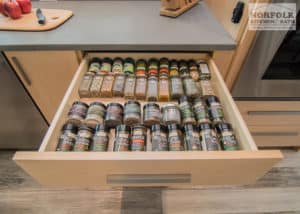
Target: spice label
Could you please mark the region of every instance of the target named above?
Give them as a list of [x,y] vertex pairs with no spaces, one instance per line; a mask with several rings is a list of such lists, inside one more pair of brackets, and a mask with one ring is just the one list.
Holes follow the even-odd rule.
[[200,63],[199,65],[201,72],[202,73],[206,74],[210,74],[210,72],[208,68],[207,64],[203,63]]
[[97,133],[93,139],[93,143],[92,150],[95,151],[106,151],[107,149],[107,147],[109,140],[106,133],[102,132],[98,132],[100,133]]
[[91,141],[87,138],[81,137],[77,137],[77,139],[74,147],[74,151],[88,151],[90,142]]
[[181,113],[183,119],[192,118],[194,118],[194,115],[191,107],[188,102],[184,102],[179,105]]
[[113,73],[121,73],[123,71],[123,67],[122,62],[114,62],[112,70]]
[[238,150],[238,144],[236,139],[233,133],[229,131],[224,131],[226,132],[222,132],[221,139],[220,139],[222,147],[225,150]]
[[[121,134],[115,139],[114,147],[114,151],[129,151],[129,138],[127,137],[122,137]],[[128,136],[128,134],[123,134],[126,135]]]
[[186,132],[186,136],[185,140],[187,149],[188,150],[194,151],[201,150],[201,146],[200,137],[198,133],[194,132],[188,132],[187,134]]
[[67,135],[63,135],[61,136],[60,136],[58,144],[57,151],[71,151],[73,148],[75,141],[75,136],[71,136],[73,137]]
[[140,133],[134,133],[133,137],[132,135],[132,139],[131,150],[134,151],[143,151],[145,150],[145,146],[146,136],[142,135],[137,135]]
[[155,151],[167,151],[168,149],[168,143],[166,134],[162,133],[161,134],[153,135],[152,138],[152,150]]
[[101,67],[99,63],[95,62],[94,62],[92,63],[91,63],[88,70],[89,72],[93,72],[97,73],[100,69],[100,67]]
[[201,82],[201,86],[203,95],[215,95],[214,91],[211,84],[209,80],[202,80]]
[[131,63],[125,63],[124,66],[124,73],[134,74],[134,65]]
[[203,150],[212,151],[214,151],[219,150],[219,146],[217,138],[215,134],[213,134],[214,132],[207,130],[209,131],[205,131],[205,132],[202,139],[203,142],[202,143]]
[[193,108],[195,113],[196,118],[198,122],[205,121],[209,120],[208,119],[208,113],[205,106],[200,103],[196,104],[195,104]]
[[100,70],[101,73],[110,73],[111,71],[111,64],[109,63],[104,62],[104,64],[103,62]]
[[213,102],[212,104],[211,102],[211,105],[209,109],[212,117],[214,119],[223,119],[224,117],[224,115],[222,106],[218,103]]

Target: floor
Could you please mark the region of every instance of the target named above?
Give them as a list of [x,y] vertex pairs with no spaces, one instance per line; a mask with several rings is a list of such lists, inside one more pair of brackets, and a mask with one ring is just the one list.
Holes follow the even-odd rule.
[[292,150],[284,150],[285,159],[274,168],[254,185],[245,186],[223,187],[201,187],[185,188],[181,187],[175,188],[96,188],[76,189],[46,188],[42,187],[34,181],[19,168],[14,163],[11,159],[15,151],[0,151],[0,213],[3,214],[46,214],[50,214],[103,213],[137,214],[164,213],[186,214],[195,213],[300,213],[300,153]]

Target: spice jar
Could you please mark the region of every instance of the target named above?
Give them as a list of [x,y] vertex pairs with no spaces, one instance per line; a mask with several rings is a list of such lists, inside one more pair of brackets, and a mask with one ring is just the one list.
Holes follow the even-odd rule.
[[222,107],[218,98],[219,97],[213,96],[208,96],[206,99],[206,103],[208,107],[208,111],[211,119],[213,123],[217,123],[225,121],[224,120],[224,116],[223,107]]
[[102,152],[107,151],[108,146],[109,142],[109,129],[105,126],[102,124],[100,124],[96,126],[95,130],[95,134],[94,134],[91,146],[91,150],[93,151]]
[[202,62],[199,62],[198,64],[200,72],[200,79],[203,80],[210,80],[211,78],[211,73],[209,69],[207,64]]
[[104,75],[103,74],[99,74],[97,73],[94,77],[90,87],[90,96],[93,97],[98,97],[100,96],[100,92],[104,77]]
[[210,123],[210,120],[208,115],[208,111],[204,102],[202,98],[200,96],[196,98],[195,98],[193,107],[193,111],[197,121],[197,124],[206,123]]
[[184,125],[185,145],[185,150],[191,151],[195,151],[202,150],[201,148],[201,144],[199,130],[197,127],[191,124],[188,124]]
[[126,125],[119,125],[116,127],[115,134],[114,147],[113,151],[119,151],[117,152],[125,151],[129,151],[130,149],[130,127]]
[[158,76],[158,69],[159,63],[157,59],[153,58],[152,57],[149,61],[148,66],[148,76],[154,75],[152,76]]
[[84,75],[82,80],[79,86],[78,92],[80,97],[90,97],[91,93],[90,95],[90,89],[93,79],[95,75],[94,73],[89,72]]
[[161,114],[159,105],[155,103],[147,103],[149,104],[145,104],[143,108],[143,121],[144,125],[148,126],[149,128],[151,125],[158,124],[159,124],[161,119]]
[[147,62],[143,59],[139,59],[136,63],[136,76],[146,76],[146,72]]
[[135,94],[134,94],[135,92],[136,78],[134,75],[130,75],[126,77],[125,85],[124,90],[124,95],[126,99],[133,99],[135,98]]
[[179,63],[179,70],[180,76],[181,78],[188,77],[190,76],[188,68],[188,65],[186,61],[185,60],[181,60]]
[[192,107],[189,102],[187,97],[185,96],[181,96],[179,100],[179,107],[183,124],[196,124],[196,122],[192,108]]
[[79,151],[83,152],[84,151],[88,151],[89,149],[90,143],[91,145],[94,130],[91,128],[87,126],[83,125],[82,124],[79,128],[75,144],[73,150],[79,152]]
[[181,124],[181,118],[180,111],[177,105],[175,104],[166,104],[166,105],[162,107],[162,111],[163,117],[162,115],[163,121],[163,123],[167,125],[168,124]]
[[158,78],[155,76],[150,76],[149,78],[148,76],[147,89],[147,93],[146,100],[149,101],[157,101],[158,99]]
[[184,149],[183,139],[181,130],[179,125],[177,124],[172,124],[168,125],[168,127],[169,132],[168,135],[169,151],[183,151]]
[[143,100],[147,99],[146,98],[147,84],[147,77],[145,76],[138,76],[136,80],[135,95],[136,99]]
[[167,75],[160,75],[159,80],[159,101],[169,101],[170,97],[169,88],[169,79]]
[[176,60],[171,60],[170,65],[170,74],[171,78],[173,76],[179,76],[179,72],[178,63]]
[[124,89],[125,85],[126,75],[122,73],[119,73],[115,75],[115,78],[113,86],[112,91],[114,97],[123,97],[124,95]]
[[100,73],[102,74],[106,74],[111,73],[112,65],[112,59],[108,58],[104,58],[100,69]]
[[201,141],[202,150],[207,151],[211,151],[220,150],[220,147],[215,130],[213,129],[211,124],[207,123],[203,123],[199,125]]
[[96,58],[93,58],[90,62],[88,70],[88,72],[95,73],[99,72],[101,67],[101,60],[99,58],[95,57]]
[[60,151],[64,152],[68,151],[72,151],[76,140],[76,136],[78,128],[77,126],[71,123],[66,123],[63,127],[61,133],[61,134],[59,138],[58,143],[56,150],[56,151]]
[[132,101],[130,101],[126,102],[124,106],[124,123],[127,125],[131,125],[141,123],[141,107],[139,102],[130,100]]
[[123,71],[125,74],[134,75],[135,71],[134,73],[135,70],[134,67],[134,60],[131,58],[126,58],[124,62],[124,69]]
[[114,75],[110,74],[106,74],[104,77],[103,82],[101,88],[101,97],[112,97],[112,91],[114,80]]
[[216,95],[215,94],[213,87],[211,83],[211,81],[207,80],[202,80],[200,81],[201,85],[202,93],[204,97],[212,95]]
[[151,126],[151,135],[152,151],[168,151],[168,146],[167,131],[167,127],[159,124],[157,124]]
[[68,113],[68,122],[70,122],[79,125],[85,119],[87,112],[89,106],[85,103],[80,101],[77,101],[73,103],[71,108],[70,109]]
[[186,96],[190,99],[194,98],[200,95],[199,90],[197,87],[196,83],[195,82],[192,78],[187,76],[188,77],[183,78],[183,85],[185,93]]
[[194,60],[190,60],[188,63],[190,74],[191,78],[195,81],[198,81],[199,79],[199,75],[200,77],[197,65],[195,61]]
[[131,145],[131,151],[145,151],[146,146],[146,142],[147,130],[145,126],[138,124],[140,125],[134,125],[132,128]]
[[172,100],[178,100],[180,97],[184,95],[183,86],[181,78],[178,76],[171,76],[170,81],[170,95]]
[[229,151],[234,150],[238,150],[238,143],[236,138],[233,132],[233,130],[231,124],[227,123],[219,123],[216,127],[217,132],[219,137],[221,146],[223,150],[227,150]]
[[112,73],[116,74],[123,73],[123,60],[120,58],[118,57],[114,59],[112,67]]
[[85,119],[85,123],[87,126],[95,128],[97,124],[103,124],[104,122],[105,115],[106,111],[106,107],[103,103],[99,102],[95,102],[91,103],[88,109],[87,114]]
[[166,58],[161,58],[159,62],[159,73],[160,75],[163,74],[169,75],[169,60]]
[[123,120],[123,106],[121,104],[117,103],[111,103],[107,105],[107,109],[105,119],[105,125],[110,128],[115,127],[120,124],[122,124]]

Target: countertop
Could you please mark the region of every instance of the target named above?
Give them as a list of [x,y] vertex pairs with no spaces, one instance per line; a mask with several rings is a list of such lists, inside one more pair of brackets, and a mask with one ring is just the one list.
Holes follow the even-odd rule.
[[160,5],[160,1],[59,1],[57,2],[33,2],[34,7],[72,10],[75,14],[71,19],[61,26],[54,30],[42,32],[28,32],[0,31],[0,50],[70,50],[131,51],[198,51],[229,50],[235,48],[235,42],[218,21],[213,16],[205,4],[201,2],[196,6],[179,17],[175,18],[164,17],[159,15]]

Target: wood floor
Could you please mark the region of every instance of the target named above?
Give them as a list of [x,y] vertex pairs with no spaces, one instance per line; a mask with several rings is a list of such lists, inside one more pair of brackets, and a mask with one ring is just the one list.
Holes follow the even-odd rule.
[[188,188],[184,187],[170,188],[97,188],[79,189],[43,188],[29,177],[18,167],[14,163],[11,159],[14,151],[0,151],[0,214],[77,214],[90,213],[105,214],[109,213],[132,214],[173,213],[177,214],[204,213],[300,213],[300,152],[285,149],[284,153],[285,159],[255,184],[247,186],[213,187],[198,187]]

